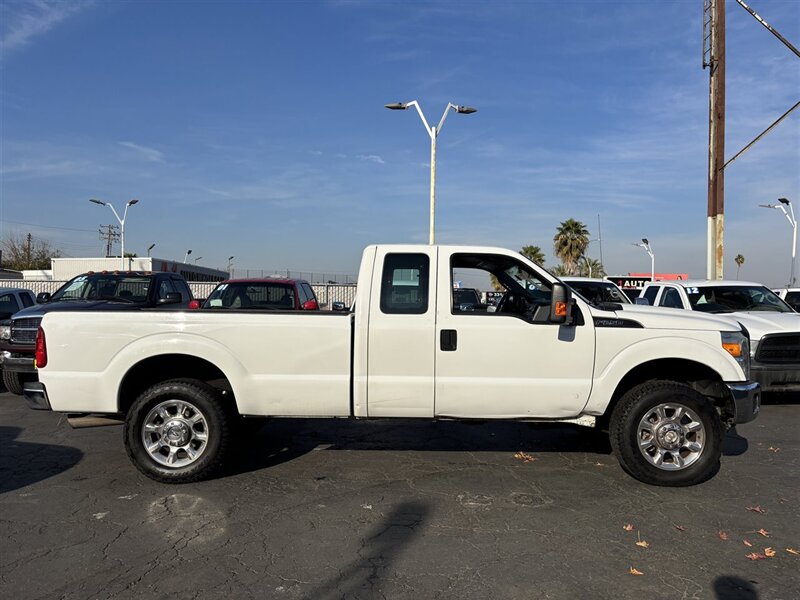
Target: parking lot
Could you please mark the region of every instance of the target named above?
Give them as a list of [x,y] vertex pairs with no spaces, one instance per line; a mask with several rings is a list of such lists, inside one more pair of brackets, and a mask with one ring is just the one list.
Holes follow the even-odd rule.
[[19,397],[0,394],[0,596],[7,598],[721,598],[800,598],[800,557],[788,550],[800,551],[800,434],[800,402],[791,398],[769,398],[758,420],[728,434],[721,472],[707,484],[681,489],[649,487],[634,480],[620,470],[605,441],[588,429],[562,424],[293,420],[268,422],[250,443],[241,445],[236,469],[217,480],[182,486],[161,485],[143,477],[127,460],[119,427],[72,430],[59,414],[29,411]]

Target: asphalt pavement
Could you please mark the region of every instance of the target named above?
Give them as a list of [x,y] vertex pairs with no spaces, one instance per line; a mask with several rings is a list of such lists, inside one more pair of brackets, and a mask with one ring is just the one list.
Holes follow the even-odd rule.
[[800,599],[800,400],[782,397],[764,406],[759,419],[727,434],[721,471],[711,481],[688,489],[645,486],[624,474],[611,454],[608,443],[590,429],[564,424],[483,423],[396,421],[281,420],[269,422],[238,451],[234,467],[221,478],[193,485],[163,485],[147,479],[129,463],[123,447],[121,427],[72,430],[62,415],[28,410],[19,397],[0,394],[0,597],[19,599],[379,598],[540,599],[625,598],[640,599]]

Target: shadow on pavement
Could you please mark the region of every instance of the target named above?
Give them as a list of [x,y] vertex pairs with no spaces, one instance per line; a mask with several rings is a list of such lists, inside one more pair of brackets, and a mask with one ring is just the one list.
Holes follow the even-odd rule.
[[782,404],[787,405],[796,404],[800,404],[800,392],[765,392],[762,396],[762,404],[769,405],[777,405]]
[[737,576],[720,576],[715,579],[713,583],[714,598],[717,600],[757,600],[759,596],[754,586],[753,582],[743,579]]
[[737,431],[735,425],[727,433],[723,441],[723,450],[722,452],[724,456],[738,456],[743,454],[748,450],[749,444],[747,438],[741,436]]
[[417,500],[402,502],[396,507],[364,537],[356,560],[341,569],[338,574],[310,592],[306,597],[313,599],[342,598],[372,598],[385,597],[381,583],[394,572],[392,566],[412,542],[424,526],[430,510],[426,504]]
[[0,426],[0,494],[15,490],[48,478],[68,470],[78,463],[84,455],[81,451],[73,447],[16,441],[22,429],[15,427]]
[[267,423],[238,444],[238,455],[231,463],[234,467],[224,475],[240,474],[274,466],[294,459],[324,445],[331,450],[441,451],[498,452],[547,452],[562,453],[581,452],[608,455],[611,451],[607,435],[590,428],[564,423],[484,422],[435,421],[403,419],[361,421],[322,419],[276,419]]

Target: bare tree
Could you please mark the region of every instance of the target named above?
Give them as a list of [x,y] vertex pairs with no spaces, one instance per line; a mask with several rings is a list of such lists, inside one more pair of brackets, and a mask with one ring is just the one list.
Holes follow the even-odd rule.
[[58,249],[54,248],[49,241],[36,238],[30,233],[23,234],[15,232],[7,234],[0,243],[3,253],[2,267],[15,270],[38,269],[49,269],[51,265],[51,258],[61,257],[62,252]]

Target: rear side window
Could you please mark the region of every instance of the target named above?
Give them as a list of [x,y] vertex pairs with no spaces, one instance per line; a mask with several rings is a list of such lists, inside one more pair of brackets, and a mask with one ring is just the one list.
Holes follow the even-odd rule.
[[299,300],[301,306],[309,299],[307,293],[305,286],[301,283],[297,283],[297,292]]
[[427,312],[429,300],[429,279],[430,263],[428,255],[419,253],[388,254],[385,258],[381,283],[380,312],[387,314],[423,314]]
[[158,299],[166,299],[168,293],[172,293],[176,291],[172,283],[169,279],[165,279],[160,282],[158,290]]
[[188,286],[185,281],[181,279],[173,278],[172,283],[176,290],[182,294],[182,302],[189,302],[192,298],[192,294]]
[[643,298],[646,298],[651,306],[655,304],[655,299],[657,295],[659,288],[658,286],[650,286],[645,290]]
[[679,293],[676,288],[666,287],[660,301],[659,305],[663,307],[676,308],[683,308],[683,304]]
[[788,292],[786,296],[785,301],[796,311],[800,312],[800,292]]
[[306,291],[309,300],[317,301],[315,300],[317,300],[314,292],[312,287],[309,284],[305,283],[301,285]]

